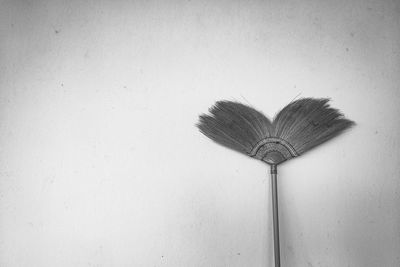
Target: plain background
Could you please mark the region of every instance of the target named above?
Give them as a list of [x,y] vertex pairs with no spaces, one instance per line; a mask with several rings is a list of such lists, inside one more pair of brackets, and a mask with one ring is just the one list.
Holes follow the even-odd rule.
[[273,266],[270,188],[267,165],[214,144],[201,135],[194,126],[200,113],[205,112],[216,100],[225,99],[249,103],[271,116],[295,97],[331,97],[333,105],[357,123],[356,127],[330,142],[280,167],[279,185],[282,247],[282,266],[320,267],[400,267],[400,87],[400,2],[390,0],[290,1],[21,1],[1,1],[0,19],[0,267],[103,266],[205,266]]

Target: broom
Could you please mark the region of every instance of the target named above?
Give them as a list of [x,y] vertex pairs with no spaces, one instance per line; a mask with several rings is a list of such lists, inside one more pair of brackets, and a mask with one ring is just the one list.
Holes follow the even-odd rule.
[[275,267],[280,267],[279,223],[278,214],[277,165],[292,158],[299,156],[322,143],[329,140],[338,135],[355,124],[354,122],[346,119],[340,111],[329,106],[329,99],[302,98],[290,103],[277,114],[272,122],[260,112],[253,108],[237,102],[227,101],[219,101],[209,109],[210,115],[204,114],[200,115],[199,121],[196,125],[203,134],[219,144],[262,161],[270,165],[271,174],[273,217],[274,241],[274,251]]

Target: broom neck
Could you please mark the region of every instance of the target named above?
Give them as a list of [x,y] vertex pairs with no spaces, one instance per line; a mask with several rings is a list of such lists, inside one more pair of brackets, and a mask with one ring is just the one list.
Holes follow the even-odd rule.
[[277,165],[275,164],[271,164],[270,167],[270,173],[273,174],[277,174]]

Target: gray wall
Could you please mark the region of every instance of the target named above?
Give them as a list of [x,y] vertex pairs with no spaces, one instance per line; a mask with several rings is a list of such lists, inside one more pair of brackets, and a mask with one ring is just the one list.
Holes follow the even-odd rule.
[[202,136],[194,127],[198,115],[219,99],[230,99],[252,104],[271,116],[295,97],[332,97],[332,104],[358,123],[353,130],[301,157],[281,165],[279,178],[283,266],[363,267],[400,266],[400,152],[399,148],[400,116],[400,2],[387,0],[296,1],[142,1],[19,1],[0,1],[0,266],[171,266],[272,266],[272,245],[270,188],[266,165],[216,145]]

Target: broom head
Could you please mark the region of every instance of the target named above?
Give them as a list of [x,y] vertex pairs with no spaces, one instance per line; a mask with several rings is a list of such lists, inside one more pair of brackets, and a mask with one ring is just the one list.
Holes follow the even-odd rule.
[[329,106],[329,99],[302,98],[292,102],[282,109],[275,117],[272,122],[264,115],[260,112],[253,108],[237,102],[227,101],[218,101],[209,109],[210,115],[202,114],[197,125],[196,125],[202,133],[217,143],[234,150],[265,162],[271,165],[276,165],[294,157],[301,155],[309,150],[326,141],[338,135],[355,124],[354,122],[346,119],[340,111]]

